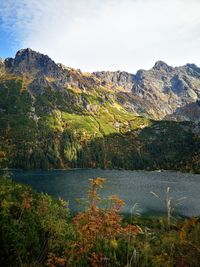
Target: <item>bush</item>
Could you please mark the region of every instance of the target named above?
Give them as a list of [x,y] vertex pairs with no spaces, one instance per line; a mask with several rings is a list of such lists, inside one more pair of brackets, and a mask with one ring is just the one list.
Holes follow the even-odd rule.
[[88,180],[90,184],[85,204],[85,209],[71,218],[67,203],[61,199],[56,200],[45,194],[39,194],[34,192],[30,187],[12,182],[8,177],[2,176],[0,182],[0,266],[40,267],[44,266],[53,267],[87,267],[115,267],[119,266],[134,267],[199,267],[200,257],[200,218],[176,219],[170,220],[170,228],[168,218],[150,217],[129,217],[123,218],[120,213],[121,209],[125,203],[114,194],[103,201],[100,197],[99,192],[103,187],[106,179],[100,178]]
[[37,266],[46,260],[48,253],[63,254],[63,248],[66,247],[68,240],[72,239],[73,233],[71,222],[69,222],[70,216],[68,205],[64,200],[55,200],[48,195],[35,193],[30,187],[12,182],[9,178],[4,176],[0,178],[0,248],[0,256],[1,266],[23,266],[27,263],[33,263]]
[[84,211],[79,213],[74,217],[73,222],[76,233],[76,239],[71,244],[71,249],[66,252],[66,256],[65,258],[67,266],[124,266],[130,263],[135,247],[130,245],[134,242],[136,235],[142,233],[142,231],[140,227],[133,225],[122,225],[122,217],[119,213],[121,209],[125,204],[123,200],[119,199],[116,195],[111,196],[104,200],[105,205],[102,207],[101,199],[98,191],[103,188],[103,185],[106,179],[100,178],[89,180],[90,185],[86,201],[86,206]]

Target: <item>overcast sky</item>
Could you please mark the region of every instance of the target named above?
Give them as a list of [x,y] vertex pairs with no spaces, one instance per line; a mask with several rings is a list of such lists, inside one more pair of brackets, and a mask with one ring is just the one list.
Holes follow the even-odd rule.
[[0,0],[0,56],[13,56],[17,49],[29,47],[37,51],[47,54],[56,61],[75,68],[79,68],[84,71],[107,70],[125,70],[133,73],[142,68],[147,69],[151,68],[157,60],[162,60],[170,65],[175,66],[183,65],[187,63],[195,63],[200,66],[200,0]]

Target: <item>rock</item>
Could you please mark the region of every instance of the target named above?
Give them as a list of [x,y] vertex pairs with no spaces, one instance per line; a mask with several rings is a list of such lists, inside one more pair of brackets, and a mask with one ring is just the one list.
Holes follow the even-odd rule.
[[5,72],[4,60],[1,58],[0,59],[0,76],[4,74]]
[[[136,97],[143,99],[143,107],[146,114],[151,117],[155,119],[161,119],[168,118],[176,120],[179,118],[180,120],[181,109],[183,113],[183,111],[186,106],[188,111],[188,105],[194,103],[200,99],[200,80],[197,74],[200,74],[199,69],[196,65],[192,64],[181,67],[174,68],[169,66],[165,63],[161,61],[157,61],[153,68],[147,71],[143,70],[138,71],[134,77],[133,81],[132,94]],[[194,116],[190,115],[190,120],[196,121],[197,117],[195,111]],[[185,115],[181,118],[185,119]],[[177,109],[180,112],[176,112]]]
[[6,69],[12,72],[20,74],[23,74],[28,72],[33,73],[39,73],[53,77],[58,77],[61,68],[52,60],[46,55],[44,55],[40,53],[34,51],[29,48],[25,49],[23,49],[17,52],[16,55],[14,59],[10,58],[6,59],[5,61],[5,65]]
[[127,72],[122,71],[112,72],[107,71],[104,71],[100,72],[94,72],[93,74],[100,80],[102,85],[104,86],[108,86],[111,85],[114,87],[122,87],[125,91],[130,92],[131,92],[133,79],[133,74],[131,74]]
[[[83,73],[79,70],[67,67],[61,64],[57,64],[47,56],[27,48],[17,52],[15,58],[8,58],[4,60],[0,60],[0,76],[4,75],[5,71],[10,74],[19,75],[28,79],[28,90],[34,95],[43,95],[47,87],[55,91],[64,92],[71,89],[73,92],[85,93],[98,91],[98,88],[103,87],[110,92],[106,94],[107,99],[101,94],[98,98],[109,103],[117,103],[127,110],[135,114],[145,116],[158,120],[166,119],[175,120],[184,120],[199,121],[199,117],[200,85],[200,68],[193,64],[187,64],[184,66],[174,68],[161,61],[157,61],[151,70],[139,70],[135,75],[127,72],[121,71],[112,72],[110,71],[105,71],[90,73]],[[96,106],[85,100],[80,102],[81,108],[92,111],[96,111]],[[73,101],[78,101],[79,97],[77,96]]]
[[154,66],[153,69],[156,70],[161,71],[165,71],[169,72],[173,70],[173,68],[167,65],[165,62],[161,61],[157,61]]

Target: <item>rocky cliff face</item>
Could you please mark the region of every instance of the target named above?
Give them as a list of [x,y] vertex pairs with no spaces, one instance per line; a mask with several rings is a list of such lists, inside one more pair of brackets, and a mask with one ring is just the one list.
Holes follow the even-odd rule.
[[160,120],[164,119],[171,120],[185,120],[200,121],[200,69],[194,64],[188,64],[184,66],[174,68],[161,61],[156,62],[152,69],[148,70],[139,70],[135,75],[123,71],[111,72],[104,71],[84,74],[80,71],[57,64],[47,56],[28,49],[23,49],[18,51],[14,59],[10,58],[0,62],[0,71],[1,75],[6,72],[16,75],[24,76],[28,77],[28,88],[34,94],[43,93],[44,87],[48,87],[58,91],[69,89],[78,90],[81,92],[90,91],[98,91],[98,88],[104,88],[109,91],[109,98],[123,106],[126,110],[135,114],[149,117],[153,119]]
[[[200,95],[200,88],[199,69],[194,65],[188,65],[181,67],[172,68],[163,62],[157,62],[152,69],[147,71],[143,70],[138,71],[134,77],[134,80],[132,90],[132,94],[136,95],[143,99],[148,104],[147,113],[150,111],[150,114],[154,115],[158,119],[169,118],[183,120],[188,120],[192,119],[191,114],[186,114],[184,111],[181,115],[181,110],[185,110],[185,107],[191,106],[195,106],[198,114],[200,112],[198,103]],[[196,115],[193,120],[199,119]],[[180,116],[176,116],[178,112]]]
[[135,75],[124,72],[100,72],[94,73],[101,81],[104,86],[121,87],[127,93],[123,95],[128,96],[128,99],[124,104],[128,109],[140,114],[156,119],[191,120],[200,121],[200,108],[199,104],[200,98],[200,68],[193,64],[188,64],[184,66],[174,68],[161,61],[157,61],[151,70],[139,70]]
[[8,58],[4,61],[4,65],[7,72],[16,75],[24,76],[28,77],[29,81],[29,89],[34,93],[39,93],[41,89],[37,86],[45,87],[49,87],[56,90],[61,90],[65,88],[71,87],[78,87],[83,88],[93,86],[96,84],[94,79],[90,77],[86,77],[82,74],[80,70],[76,70],[71,68],[68,68],[61,64],[57,64],[51,59],[48,56],[34,51],[29,48],[23,49],[17,52],[15,58]]
[[131,92],[131,91],[133,84],[133,79],[134,75],[123,71],[111,72],[101,71],[103,72],[94,72],[93,74],[99,79],[100,79],[102,87],[103,86],[107,86],[113,88],[113,89],[117,87],[122,90],[126,91],[127,92]]
[[58,76],[60,74],[60,70],[57,64],[53,61],[46,55],[41,54],[31,50],[32,49],[26,48],[28,49],[23,49],[17,52],[15,58],[8,58],[4,61],[6,69],[17,74],[21,74],[29,72],[33,72],[51,76],[54,77]]
[[4,61],[1,57],[0,59],[0,76],[3,75],[3,74],[5,70],[4,63]]

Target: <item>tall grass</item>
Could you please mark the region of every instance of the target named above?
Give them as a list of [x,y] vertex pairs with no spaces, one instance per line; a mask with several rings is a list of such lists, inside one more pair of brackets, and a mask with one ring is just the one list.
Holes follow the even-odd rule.
[[150,193],[157,198],[158,198],[165,208],[167,213],[167,223],[169,228],[170,228],[171,222],[172,217],[176,207],[180,205],[181,205],[182,201],[186,199],[186,197],[182,197],[178,199],[174,199],[170,194],[170,187],[167,187],[165,197],[164,199],[154,192],[152,190]]

